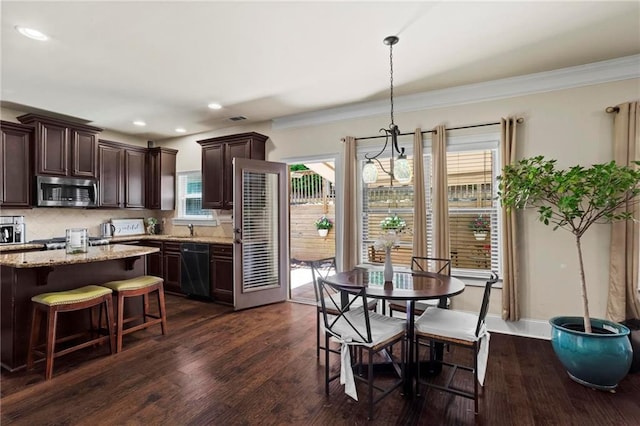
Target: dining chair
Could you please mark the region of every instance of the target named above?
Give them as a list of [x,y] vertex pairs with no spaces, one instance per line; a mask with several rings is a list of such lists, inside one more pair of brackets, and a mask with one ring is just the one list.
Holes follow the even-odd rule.
[[[444,258],[412,256],[411,261],[411,267],[412,271],[425,271],[451,276],[451,259]],[[414,312],[417,316],[422,315],[428,306],[440,306],[440,300],[427,300],[415,302]],[[392,316],[394,311],[406,313],[406,304],[394,302],[389,302],[389,315]],[[450,306],[450,300],[446,297],[446,307]]]
[[[317,260],[310,262],[317,309],[316,324],[316,355],[319,360],[320,350],[325,350],[326,347],[321,345],[320,338],[320,318],[322,306],[320,299],[320,293],[318,287],[317,280],[320,278],[326,278],[336,272],[336,260],[334,256]],[[376,309],[377,304],[377,300],[373,299],[368,302],[369,309]],[[360,306],[361,300],[354,300],[354,306]],[[337,350],[329,348],[329,351],[336,353],[341,353]],[[355,295],[350,297],[355,299]],[[334,312],[329,312],[332,314],[337,314]],[[330,307],[330,303],[326,304]]]
[[[355,380],[364,381],[368,386],[368,419],[373,420],[373,405],[402,385],[405,379],[406,321],[377,313],[363,307],[369,305],[365,287],[357,287],[345,286],[329,282],[319,277],[318,283],[325,336],[325,347],[328,347],[331,336],[341,343],[341,367],[339,372],[331,377],[330,372],[330,352],[325,350],[325,393],[329,395],[329,383],[339,377],[345,385],[345,393],[357,400]],[[390,355],[391,362],[400,364],[400,377],[384,388],[374,383],[374,355],[398,343],[401,343],[401,355],[399,359]],[[367,377],[353,374],[353,369],[358,363],[351,363],[350,348],[358,348],[360,367],[363,361],[362,350],[367,352]],[[379,392],[374,398],[374,391]]]
[[[474,412],[478,415],[478,384],[483,385],[488,355],[489,335],[485,323],[492,286],[498,281],[498,275],[492,271],[490,278],[485,284],[484,293],[479,313],[478,315],[470,313],[434,307],[430,307],[415,321],[416,353],[416,360],[420,360],[419,355],[420,341],[428,341],[433,347],[433,343],[449,344],[469,349],[473,352],[473,366],[445,362],[443,359],[436,359],[434,350],[430,350],[430,362],[440,364],[451,368],[443,386],[422,378],[420,374],[420,362],[418,362],[418,371],[416,383],[416,394],[419,394],[420,384],[474,400]],[[473,374],[474,386],[473,392],[452,383],[455,373],[459,370],[469,371]]]

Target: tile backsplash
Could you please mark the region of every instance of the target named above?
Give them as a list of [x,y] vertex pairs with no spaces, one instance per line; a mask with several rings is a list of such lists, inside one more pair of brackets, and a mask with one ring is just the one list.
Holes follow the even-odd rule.
[[[163,229],[162,234],[181,235],[188,235],[189,231],[186,226],[173,226],[171,220],[174,216],[174,211],[163,212],[152,210],[100,209],[50,208],[35,208],[31,209],[1,209],[0,215],[7,216],[24,216],[26,228],[26,241],[64,236],[67,228],[87,228],[89,236],[100,236],[100,224],[115,219],[156,217],[162,225]],[[194,226],[194,233],[199,236],[232,237],[232,223],[223,223],[219,226]]]

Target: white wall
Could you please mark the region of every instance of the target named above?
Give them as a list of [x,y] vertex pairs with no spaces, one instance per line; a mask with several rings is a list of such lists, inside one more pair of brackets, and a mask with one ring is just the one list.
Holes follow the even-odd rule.
[[[502,117],[517,115],[526,119],[519,129],[517,157],[541,155],[557,159],[560,167],[576,164],[589,164],[611,160],[612,116],[605,112],[605,107],[640,98],[640,80],[634,79],[485,102],[396,114],[396,122],[404,133],[416,128],[429,129],[441,123],[449,127],[498,121]],[[561,230],[555,231],[538,223],[533,212],[527,212],[522,215],[520,234],[520,300],[523,318],[545,320],[555,315],[581,315],[582,311],[580,296],[577,255],[572,234]],[[377,135],[378,129],[388,125],[389,116],[383,116],[348,120],[322,125],[288,129],[272,129],[268,123],[230,129],[164,141],[162,145],[179,150],[177,166],[179,171],[200,169],[200,146],[194,141],[211,137],[247,131],[255,131],[270,136],[267,148],[267,160],[274,161],[289,158],[337,153],[341,153],[340,139],[347,135],[361,137]],[[610,230],[607,224],[591,230],[584,238],[584,252],[591,312],[593,316],[604,317],[606,310]],[[481,297],[480,288],[468,288],[463,294],[455,298],[454,305],[457,309],[476,311]],[[501,291],[492,294],[491,313],[500,315]]]

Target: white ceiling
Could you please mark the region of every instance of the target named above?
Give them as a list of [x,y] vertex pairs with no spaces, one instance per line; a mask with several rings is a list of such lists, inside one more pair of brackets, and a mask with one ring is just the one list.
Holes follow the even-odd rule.
[[[640,53],[640,1],[537,2],[245,2],[181,1],[97,2],[92,1],[40,2],[1,0],[1,105],[20,111],[53,112],[90,121],[93,125],[154,140],[177,136],[175,127],[184,127],[189,134],[231,126],[230,117],[242,115],[255,122],[361,102],[385,99],[389,97],[389,48],[381,41],[388,35],[399,35],[400,41],[394,48],[394,83],[396,96],[585,64]],[[13,28],[17,25],[35,28],[51,37],[46,43],[24,38]],[[207,108],[208,102],[220,102],[225,108],[215,111]],[[139,118],[148,124],[142,129],[131,123]]]

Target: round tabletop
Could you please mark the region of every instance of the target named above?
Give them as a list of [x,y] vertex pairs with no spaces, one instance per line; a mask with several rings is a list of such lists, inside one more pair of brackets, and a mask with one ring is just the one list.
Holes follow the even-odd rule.
[[457,278],[446,275],[429,272],[418,271],[394,272],[393,282],[384,283],[383,271],[356,269],[351,271],[338,273],[323,280],[338,285],[357,288],[366,287],[366,292],[369,297],[391,300],[413,300],[436,299],[454,296],[463,292],[465,287],[464,282]]

